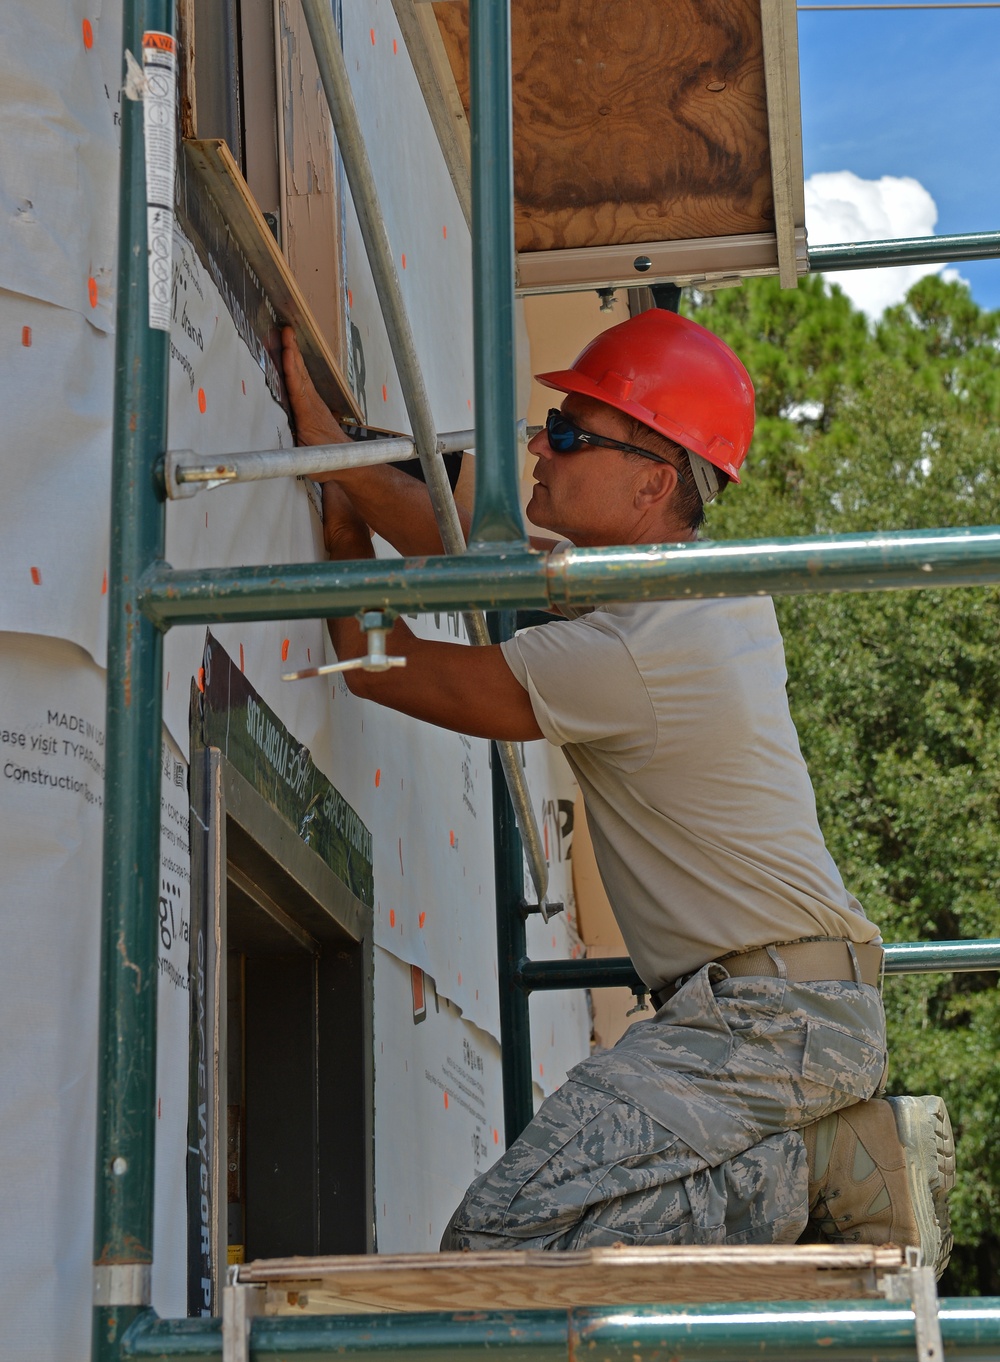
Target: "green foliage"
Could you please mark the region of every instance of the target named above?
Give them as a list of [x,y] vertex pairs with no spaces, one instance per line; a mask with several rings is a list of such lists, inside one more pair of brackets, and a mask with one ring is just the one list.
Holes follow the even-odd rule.
[[[786,645],[791,706],[816,790],[821,825],[846,881],[889,941],[1000,937],[1000,589],[922,591],[790,597],[776,601]],[[962,285],[926,277],[874,328],[820,278],[807,278],[794,293],[767,279],[703,298],[692,314],[733,344],[759,386],[761,419],[741,489],[730,489],[709,512],[708,535],[724,538],[1000,523],[1000,313],[982,312]],[[940,1092],[948,1102],[958,1138],[959,1180],[952,1202],[957,1248],[942,1289],[955,1293],[1000,1294],[1000,996],[997,973],[893,978],[885,986],[891,1045],[891,1092]]]

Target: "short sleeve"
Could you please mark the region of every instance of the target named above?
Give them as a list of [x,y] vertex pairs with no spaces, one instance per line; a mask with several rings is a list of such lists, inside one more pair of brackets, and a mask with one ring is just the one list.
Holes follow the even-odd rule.
[[536,720],[546,738],[555,745],[587,745],[598,750],[625,770],[636,770],[648,761],[656,745],[656,720],[651,700],[627,645],[606,614],[598,610],[577,619],[556,621],[521,631],[501,646],[503,654],[515,677],[527,689]]

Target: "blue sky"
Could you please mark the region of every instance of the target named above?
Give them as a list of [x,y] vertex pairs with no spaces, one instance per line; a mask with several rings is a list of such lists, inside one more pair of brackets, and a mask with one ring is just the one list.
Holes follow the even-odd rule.
[[[955,11],[799,12],[799,37],[805,174],[849,170],[861,178],[877,180],[886,175],[915,178],[930,192],[938,207],[937,233],[1000,230],[1000,9]],[[1000,308],[1000,262],[963,262],[957,267],[982,307]]]

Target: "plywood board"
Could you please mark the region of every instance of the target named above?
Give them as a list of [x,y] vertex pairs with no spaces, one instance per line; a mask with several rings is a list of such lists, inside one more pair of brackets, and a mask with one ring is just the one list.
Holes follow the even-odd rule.
[[624,1247],[560,1252],[534,1250],[257,1261],[240,1269],[240,1283],[264,1283],[266,1314],[339,1314],[384,1311],[493,1310],[706,1302],[727,1300],[860,1299],[880,1297],[879,1278],[902,1268],[901,1249],[845,1246],[681,1247]]
[[[516,0],[512,8],[512,66],[514,118],[515,230],[518,251],[554,250],[660,240],[667,241],[775,231],[759,0],[678,0],[667,7],[657,0],[618,0],[611,5],[582,0]],[[445,0],[433,6],[465,109],[469,110],[467,0]]]
[[[307,367],[321,396],[337,415],[364,419],[346,377],[321,330],[225,142],[211,139],[184,142],[181,167],[182,195],[200,193],[212,196],[235,247],[241,252],[257,276],[277,314],[277,324],[290,324],[295,328]],[[274,349],[277,337],[267,348]]]

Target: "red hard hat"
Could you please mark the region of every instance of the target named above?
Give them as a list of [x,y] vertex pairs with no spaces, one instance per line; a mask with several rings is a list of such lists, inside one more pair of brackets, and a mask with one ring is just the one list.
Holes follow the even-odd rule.
[[535,375],[540,383],[560,391],[593,397],[632,417],[723,470],[736,483],[754,429],[754,390],[746,369],[728,345],[701,325],[668,310],[652,308],[599,334],[579,355],[570,369]]

